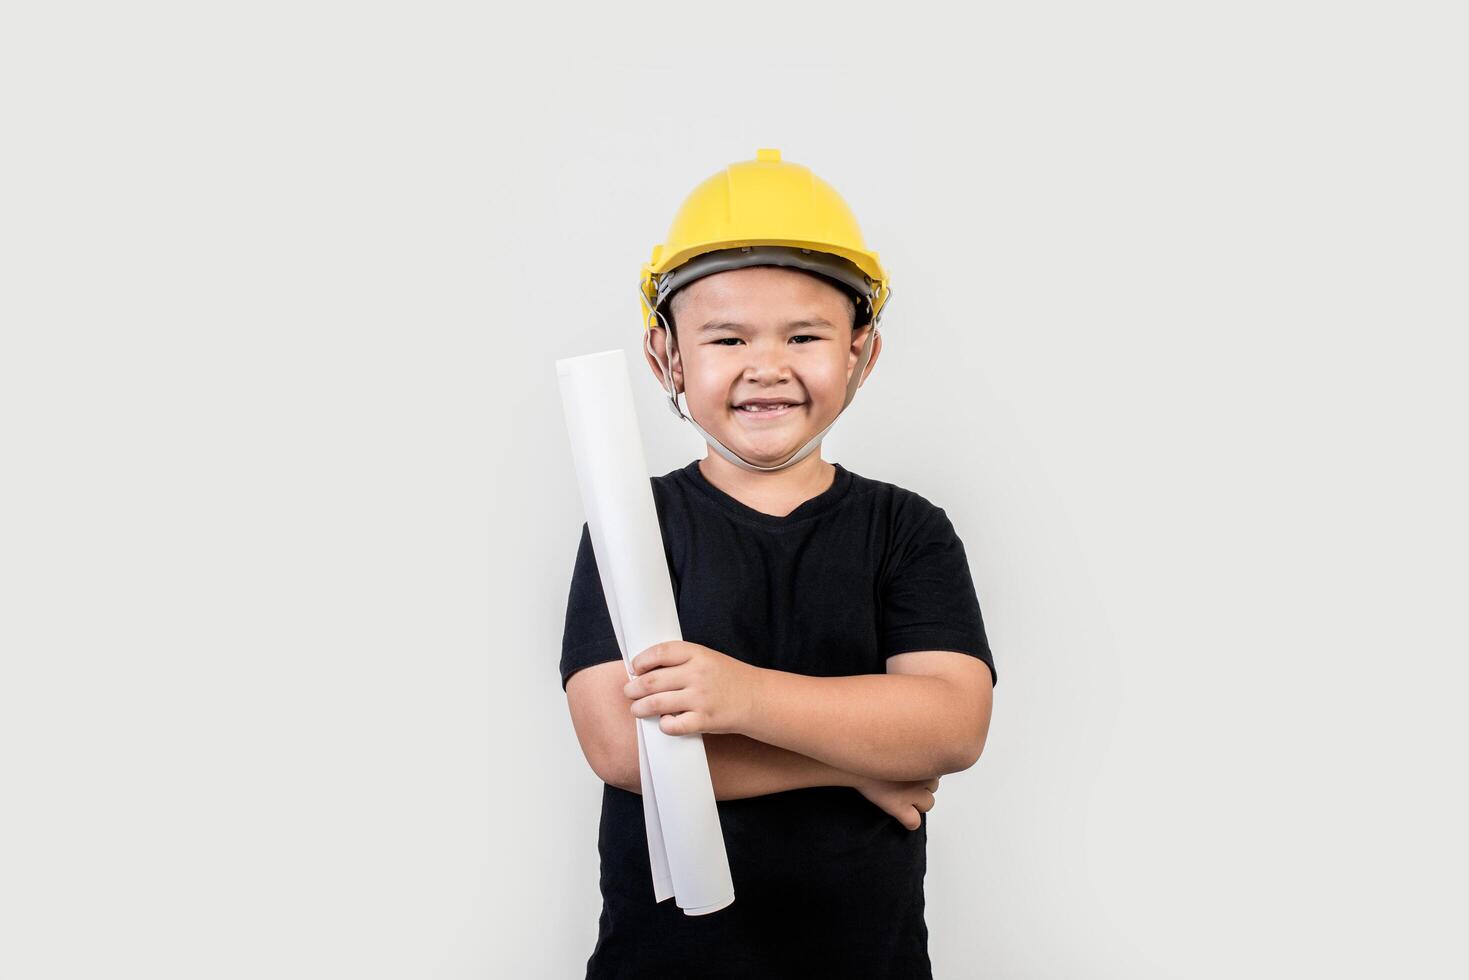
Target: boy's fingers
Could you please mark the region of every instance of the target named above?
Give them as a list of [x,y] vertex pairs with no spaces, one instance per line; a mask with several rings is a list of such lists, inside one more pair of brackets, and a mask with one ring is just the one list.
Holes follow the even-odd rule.
[[653,668],[629,680],[622,691],[628,698],[638,698],[660,691],[665,692],[683,689],[684,683],[683,677],[678,668],[665,668]]
[[651,695],[645,697],[641,697],[633,701],[630,707],[632,714],[639,717],[648,717],[664,712],[663,703],[664,697],[660,695]]
[[631,713],[641,717],[676,714],[690,710],[681,691],[668,691],[639,698],[631,703]]
[[659,666],[681,663],[688,659],[687,654],[680,654],[678,644],[682,641],[670,641],[656,644],[639,653],[632,661],[633,673],[640,674],[654,667]]
[[660,719],[660,729],[666,734],[675,735],[690,734],[702,730],[702,724],[696,712],[690,711],[685,711],[678,714],[664,714]]
[[635,677],[649,668],[655,661],[658,653],[659,645],[655,645],[642,651],[633,658],[630,667]]

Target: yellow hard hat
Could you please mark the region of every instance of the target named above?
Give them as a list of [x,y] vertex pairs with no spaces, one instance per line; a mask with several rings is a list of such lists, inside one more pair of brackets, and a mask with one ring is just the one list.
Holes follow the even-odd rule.
[[[737,162],[702,182],[685,200],[675,216],[665,243],[653,247],[651,260],[642,267],[639,286],[646,352],[659,366],[672,413],[690,422],[715,451],[733,464],[749,471],[772,472],[794,465],[815,450],[835,419],[778,466],[751,464],[726,447],[681,408],[670,368],[652,347],[651,327],[666,321],[663,311],[674,292],[699,278],[732,269],[758,265],[793,267],[822,277],[853,295],[857,311],[854,329],[871,324],[859,360],[849,381],[842,410],[851,402],[866,373],[882,313],[891,295],[890,282],[874,251],[868,251],[852,211],[832,187],[802,165],[781,161],[780,150],[761,148],[753,160]],[[669,329],[668,343],[675,343]]]
[[751,265],[783,265],[813,272],[846,287],[858,302],[858,327],[878,317],[889,296],[889,281],[876,252],[867,249],[852,210],[832,187],[803,165],[782,161],[779,149],[759,149],[754,160],[737,162],[704,181],[689,194],[674,217],[665,243],[653,247],[651,259],[641,268],[640,285],[645,330],[654,325],[672,292],[703,276]]

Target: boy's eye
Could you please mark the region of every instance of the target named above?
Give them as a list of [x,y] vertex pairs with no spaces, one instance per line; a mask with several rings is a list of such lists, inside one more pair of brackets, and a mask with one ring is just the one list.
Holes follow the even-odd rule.
[[[714,344],[724,345],[726,341],[737,343],[743,343],[739,338],[727,337],[713,341]],[[807,340],[809,341],[820,340],[821,338],[810,335],[797,335],[792,338],[794,340]]]

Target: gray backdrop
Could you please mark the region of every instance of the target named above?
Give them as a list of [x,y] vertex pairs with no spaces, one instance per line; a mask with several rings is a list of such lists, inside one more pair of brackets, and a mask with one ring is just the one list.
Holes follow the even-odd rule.
[[0,19],[0,326],[1,589],[0,973],[8,977],[575,977],[591,951],[599,906],[595,841],[601,787],[576,746],[556,666],[580,511],[552,361],[620,346],[632,356],[650,467],[661,474],[703,454],[703,441],[668,414],[637,356],[636,271],[695,182],[767,145],[812,168],[844,193],[894,277],[881,362],[825,444],[826,459],[920,492],[948,510],[968,550],[1001,677],[989,744],[975,769],[946,778],[930,822],[929,923],[937,977],[1119,978],[1463,975],[1463,780],[1466,188],[1464,24],[1451,3],[661,5],[611,8],[292,4],[11,5]]

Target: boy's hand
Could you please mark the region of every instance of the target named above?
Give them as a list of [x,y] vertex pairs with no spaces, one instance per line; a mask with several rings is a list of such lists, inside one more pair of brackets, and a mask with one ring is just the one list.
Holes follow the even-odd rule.
[[852,785],[869,800],[899,821],[910,831],[918,829],[922,819],[920,813],[930,811],[935,805],[934,794],[941,780],[937,777],[922,781],[898,782],[857,776]]
[[740,733],[756,701],[760,668],[701,645],[684,641],[670,641],[647,648],[632,660],[634,674],[622,691],[632,700],[631,711],[637,717],[661,716],[659,726],[665,734],[680,735],[699,733]]

